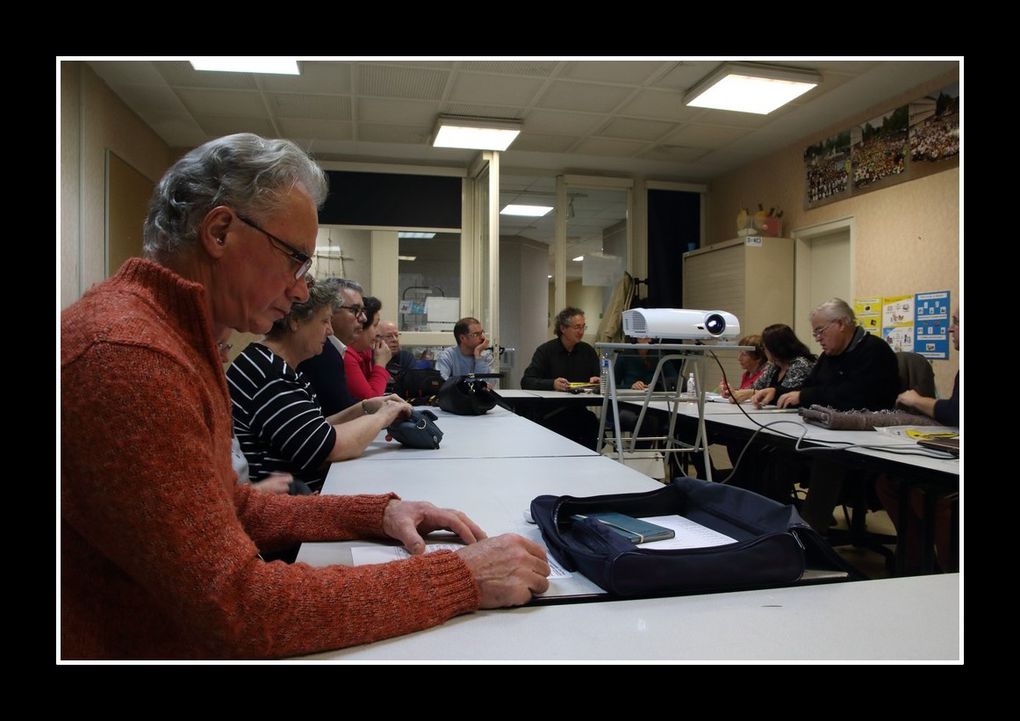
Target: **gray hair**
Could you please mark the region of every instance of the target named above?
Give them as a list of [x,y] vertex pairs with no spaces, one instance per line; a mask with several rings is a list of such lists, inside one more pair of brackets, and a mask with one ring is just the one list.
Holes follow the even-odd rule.
[[144,249],[147,256],[159,260],[177,255],[197,240],[199,225],[210,210],[220,205],[228,205],[244,213],[258,215],[278,209],[285,194],[296,185],[302,185],[318,208],[324,201],[329,190],[325,173],[307,154],[291,141],[279,139],[265,139],[251,133],[240,133],[212,140],[187,153],[167,171],[154,190],[144,227]]
[[287,316],[274,321],[273,326],[265,336],[270,339],[279,339],[285,337],[291,333],[289,321],[294,320],[300,323],[306,322],[316,313],[324,307],[330,306],[332,312],[336,312],[341,304],[334,286],[329,281],[317,282],[309,274],[305,274],[309,295],[307,301],[293,303]]
[[354,291],[361,295],[365,293],[364,288],[358,283],[352,280],[336,277],[327,278],[325,282],[332,284],[335,287],[338,294],[345,289]]
[[557,315],[554,330],[554,334],[558,337],[562,337],[562,326],[569,326],[571,318],[577,315],[584,315],[584,311],[582,309],[575,307],[569,306],[561,310]]
[[822,303],[813,310],[811,315],[818,314],[831,321],[841,320],[850,325],[856,325],[856,319],[854,311],[846,301],[842,299],[834,297]]

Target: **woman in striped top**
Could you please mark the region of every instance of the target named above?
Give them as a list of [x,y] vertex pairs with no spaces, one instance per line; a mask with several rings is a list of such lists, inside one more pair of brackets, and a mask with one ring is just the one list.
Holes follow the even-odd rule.
[[316,490],[321,487],[330,462],[359,456],[380,431],[400,417],[409,415],[411,406],[393,396],[369,399],[327,418],[323,415],[311,386],[296,369],[299,363],[320,353],[331,332],[330,318],[340,303],[335,288],[326,282],[310,286],[308,301],[293,304],[289,315],[275,322],[263,343],[252,342],[235,360],[226,373],[231,396],[234,430],[249,465],[251,479],[256,482],[275,472],[289,472]]

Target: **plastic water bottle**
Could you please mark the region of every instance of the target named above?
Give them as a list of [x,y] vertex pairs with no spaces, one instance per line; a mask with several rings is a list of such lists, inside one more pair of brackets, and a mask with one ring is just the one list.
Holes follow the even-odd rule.
[[693,372],[691,372],[688,377],[687,384],[687,394],[692,398],[697,399],[697,390],[696,385],[695,376]]
[[607,353],[603,351],[600,358],[600,394],[605,397],[609,391],[609,359]]

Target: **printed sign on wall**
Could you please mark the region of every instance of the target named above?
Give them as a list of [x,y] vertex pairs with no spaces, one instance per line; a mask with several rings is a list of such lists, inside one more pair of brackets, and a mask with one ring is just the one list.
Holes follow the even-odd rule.
[[918,293],[914,300],[915,314],[915,332],[914,351],[930,359],[949,359],[949,340],[948,331],[950,316],[950,291]]

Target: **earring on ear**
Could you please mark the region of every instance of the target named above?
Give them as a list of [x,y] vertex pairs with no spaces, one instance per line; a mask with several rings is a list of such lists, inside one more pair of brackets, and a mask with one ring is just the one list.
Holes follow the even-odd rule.
[[221,237],[217,239],[217,243],[221,245],[224,245],[225,243],[225,238],[223,237]]

